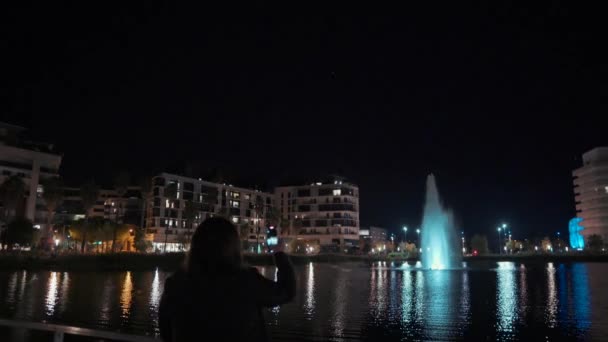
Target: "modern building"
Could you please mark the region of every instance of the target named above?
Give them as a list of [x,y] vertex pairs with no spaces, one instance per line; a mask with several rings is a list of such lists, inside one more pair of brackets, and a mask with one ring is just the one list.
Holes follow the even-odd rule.
[[585,238],[585,242],[590,235],[596,234],[601,236],[604,242],[608,242],[608,147],[597,147],[583,154],[583,166],[573,171],[575,200],[576,204],[577,217],[583,219],[578,224],[584,228],[580,233]]
[[[269,228],[266,217],[274,203],[272,194],[253,189],[240,188],[229,184],[223,184],[167,173],[162,173],[153,178],[153,192],[147,206],[149,209],[146,215],[146,238],[152,242],[155,250],[160,251],[181,251],[193,232],[194,228],[206,218],[219,215],[227,217],[238,226],[243,241],[247,241],[247,248],[252,250],[264,248],[267,233],[265,229]],[[187,201],[194,207],[195,215],[192,222],[188,222],[186,211]]]
[[14,175],[21,177],[26,186],[26,194],[24,203],[18,205],[17,210],[33,223],[36,228],[46,229],[47,219],[47,211],[42,197],[43,189],[41,183],[45,178],[56,177],[63,158],[53,150],[53,145],[23,140],[20,136],[25,128],[0,122],[0,184],[6,179]]
[[379,242],[386,242],[388,239],[388,234],[387,229],[384,228],[371,226],[372,227],[370,227],[366,229],[360,229],[360,236],[364,239],[368,239],[374,243]]
[[276,205],[281,215],[290,224],[282,228],[280,235],[284,240],[295,239],[318,242],[322,251],[342,251],[351,247],[358,246],[359,234],[359,190],[357,186],[339,177],[332,177],[326,180],[303,185],[276,187],[275,192]]
[[87,217],[98,217],[121,223],[141,226],[145,220],[145,216],[142,210],[142,197],[140,187],[130,186],[125,194],[121,196],[114,189],[100,189],[98,198],[94,206],[86,214],[80,194],[80,188],[72,187],[68,187],[64,188],[64,198],[56,213],[55,220],[59,222],[69,222]]

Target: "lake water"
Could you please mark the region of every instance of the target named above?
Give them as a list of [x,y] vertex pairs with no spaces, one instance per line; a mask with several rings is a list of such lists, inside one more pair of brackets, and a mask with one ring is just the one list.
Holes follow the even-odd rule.
[[[370,265],[361,263],[329,264],[322,263],[297,266],[298,280],[298,294],[293,303],[266,311],[267,324],[274,340],[363,341],[441,340],[608,340],[608,263],[549,263],[479,262],[464,264],[463,269],[437,271],[421,270],[410,264],[377,262]],[[157,311],[167,273],[161,271],[141,272],[74,272],[18,271],[0,273],[0,317],[34,321],[41,321],[148,335],[158,334]],[[276,275],[274,267],[259,267],[260,271],[271,279]],[[13,332],[3,329],[0,333],[3,341],[10,340]]]

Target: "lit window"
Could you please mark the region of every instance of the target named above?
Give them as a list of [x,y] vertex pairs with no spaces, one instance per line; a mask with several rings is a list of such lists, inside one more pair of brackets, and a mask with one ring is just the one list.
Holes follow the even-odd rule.
[[181,192],[177,191],[176,196],[177,199],[181,198],[180,197],[180,193]]
[[170,203],[168,199],[166,199],[165,208],[169,208],[170,207]]
[[608,186],[605,187],[605,192],[608,193]]
[[240,207],[240,203],[239,201],[231,200],[230,201],[230,206],[234,208],[238,208]]
[[[245,194],[244,197],[245,200],[250,200],[250,195],[249,194]],[[607,188],[608,190],[608,187]]]
[[341,189],[334,189],[333,191],[333,195],[336,196],[340,196],[341,194]]
[[238,223],[239,222],[239,218],[237,217],[232,217],[232,222],[234,223]]
[[[41,195],[42,193],[43,195],[44,189],[43,191],[43,186],[39,184],[37,187],[37,194]],[[607,188],[608,190],[608,187]]]
[[230,198],[231,197],[235,199],[239,199],[240,195],[240,193],[238,192],[232,192],[231,190],[230,194]]

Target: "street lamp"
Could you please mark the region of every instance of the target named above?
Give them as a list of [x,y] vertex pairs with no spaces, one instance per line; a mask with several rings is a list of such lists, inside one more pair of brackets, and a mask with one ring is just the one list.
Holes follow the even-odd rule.
[[501,232],[502,228],[500,227],[497,228],[498,234],[498,244],[499,244],[498,246],[499,254],[502,254],[501,245]]
[[407,226],[403,226],[404,236],[404,242],[407,242],[407,230],[408,230]]

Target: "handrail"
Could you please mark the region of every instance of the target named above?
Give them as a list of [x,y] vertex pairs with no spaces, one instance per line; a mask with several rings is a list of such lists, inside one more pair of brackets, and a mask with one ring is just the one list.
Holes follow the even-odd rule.
[[112,340],[130,342],[159,342],[158,339],[146,336],[119,333],[111,331],[100,330],[85,328],[63,325],[48,323],[33,322],[16,320],[0,319],[0,326],[4,326],[16,328],[21,328],[29,330],[38,330],[52,332],[54,333],[54,342],[63,342],[64,334],[108,339]]

